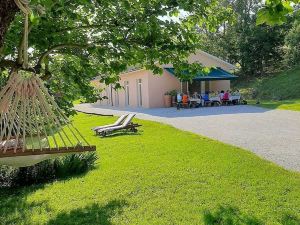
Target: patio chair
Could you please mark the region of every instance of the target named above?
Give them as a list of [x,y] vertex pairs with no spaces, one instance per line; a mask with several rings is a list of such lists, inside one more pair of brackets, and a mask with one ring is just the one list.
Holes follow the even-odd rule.
[[228,99],[229,100],[225,99],[227,100],[222,100],[222,105],[226,105],[227,106],[232,104],[232,101]]
[[110,134],[116,131],[122,131],[120,130],[130,131],[136,133],[138,131],[137,128],[138,127],[142,126],[138,124],[135,124],[131,122],[132,120],[135,116],[135,114],[129,114],[122,124],[117,126],[100,129],[96,131],[97,133],[103,137],[104,137],[108,134]]
[[122,124],[122,123],[128,115],[129,114],[125,114],[125,115],[120,116],[116,122],[112,124],[101,126],[99,126],[91,129],[96,132],[98,131],[96,130],[98,130],[106,128],[118,126]]
[[204,106],[212,106],[212,101],[208,100],[204,100]]

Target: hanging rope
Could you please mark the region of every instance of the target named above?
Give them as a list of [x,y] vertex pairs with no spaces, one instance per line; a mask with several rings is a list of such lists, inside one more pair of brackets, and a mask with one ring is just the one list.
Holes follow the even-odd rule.
[[30,1],[28,0],[14,0],[16,4],[19,8],[24,14],[25,18],[24,25],[24,29],[23,40],[21,48],[22,48],[21,51],[23,54],[23,60],[22,58],[23,64],[23,68],[28,68],[28,42],[29,24],[29,16],[31,12],[29,5]]

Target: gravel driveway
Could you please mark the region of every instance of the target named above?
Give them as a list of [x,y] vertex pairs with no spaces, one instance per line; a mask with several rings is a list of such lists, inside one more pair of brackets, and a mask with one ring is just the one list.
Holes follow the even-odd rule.
[[136,117],[142,119],[151,120],[166,123],[182,130],[190,131],[199,134],[230,144],[247,149],[266,159],[274,162],[288,169],[300,171],[300,112],[296,112],[284,110],[270,110],[252,106],[232,106],[212,107],[193,109],[185,109],[177,111],[175,108],[138,109],[128,108],[124,109],[118,108],[108,108],[94,104],[81,104],[74,107],[77,110],[90,113],[120,115],[129,112],[137,113]]

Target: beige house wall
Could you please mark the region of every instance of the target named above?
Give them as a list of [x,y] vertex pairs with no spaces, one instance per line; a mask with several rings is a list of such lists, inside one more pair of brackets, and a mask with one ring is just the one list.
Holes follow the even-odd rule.
[[[231,72],[229,71],[234,71],[236,68],[237,67],[223,60],[212,55],[201,50],[198,50],[194,53],[196,54],[191,54],[188,58],[188,62],[191,63],[197,63],[197,62],[206,67],[217,67],[221,68],[226,71]],[[165,65],[160,65],[164,68],[174,67],[173,66],[173,64],[163,64]]]
[[230,80],[220,80],[216,81],[210,81],[209,83],[210,91],[220,91],[222,90],[227,91],[225,90],[230,90]]
[[164,107],[164,94],[173,90],[180,90],[180,81],[175,77],[171,74],[165,70],[164,70],[162,75],[155,75],[151,72],[149,70],[149,81],[148,86],[150,95],[149,96],[149,107],[151,108],[160,107]]
[[235,66],[229,63],[214,56],[210,54],[200,50],[197,50],[195,54],[191,54],[188,58],[188,62],[191,63],[193,63],[198,62],[207,67],[219,67],[227,71],[233,71],[237,68]]
[[149,80],[149,71],[145,70],[137,70],[139,71],[134,71],[129,73],[123,74],[120,75],[120,84],[125,88],[125,82],[127,81],[129,85],[129,103],[127,106],[126,103],[125,89],[124,89],[119,90],[119,106],[122,107],[128,106],[131,107],[138,107],[138,93],[137,80],[141,78],[142,84],[141,82],[142,88],[141,86],[142,94],[142,106],[140,107],[149,108],[149,90],[148,86]]

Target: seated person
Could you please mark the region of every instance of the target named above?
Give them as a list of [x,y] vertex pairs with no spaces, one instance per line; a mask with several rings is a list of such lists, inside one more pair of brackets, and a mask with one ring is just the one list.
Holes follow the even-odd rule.
[[186,94],[184,94],[182,98],[182,103],[184,104],[188,104],[189,102],[189,96]]
[[206,92],[205,93],[203,97],[203,100],[206,101],[210,101],[209,96],[209,92],[208,91]]
[[238,91],[240,90],[236,90],[234,94],[236,96],[241,96],[240,92]]
[[204,95],[203,97],[202,95],[202,99],[204,103],[204,106],[208,105],[210,102],[209,92],[207,90]]
[[223,97],[222,101],[229,101],[230,97],[230,94],[228,89],[224,94]]
[[224,90],[223,90],[219,93],[218,97],[220,98],[220,101],[222,101],[224,96]]
[[197,92],[194,92],[193,96],[192,94],[192,98],[199,99],[200,97]]

